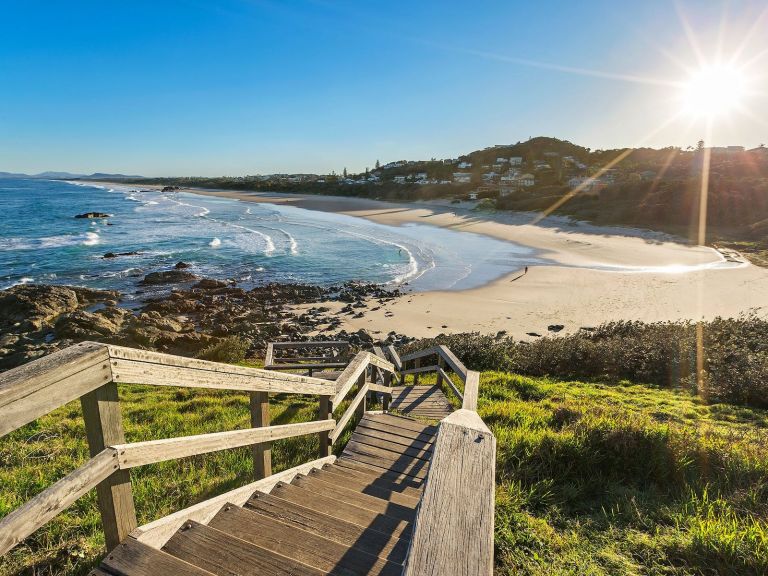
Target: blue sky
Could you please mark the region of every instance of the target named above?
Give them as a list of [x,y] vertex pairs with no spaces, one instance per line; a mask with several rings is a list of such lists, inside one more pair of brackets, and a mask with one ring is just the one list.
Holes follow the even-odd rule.
[[744,45],[738,61],[750,62],[750,81],[757,87],[748,104],[754,115],[733,114],[717,120],[710,141],[715,144],[768,144],[767,87],[760,70],[768,68],[768,19],[759,20],[764,1],[555,2],[345,1],[184,0],[115,2],[0,0],[0,170],[33,172],[45,170],[114,171],[152,175],[210,175],[361,170],[379,160],[453,157],[478,148],[543,135],[561,137],[595,149],[640,145],[691,145],[706,133],[702,122],[685,118],[653,131],[678,111],[677,89],[664,83],[686,77],[685,67],[696,67],[696,52],[684,31],[686,21],[704,58],[712,58],[719,38],[727,55]]

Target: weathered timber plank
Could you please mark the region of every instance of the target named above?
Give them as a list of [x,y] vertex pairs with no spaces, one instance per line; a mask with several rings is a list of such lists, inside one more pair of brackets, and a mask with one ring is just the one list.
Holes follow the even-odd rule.
[[[417,489],[390,480],[383,477],[373,478],[350,468],[342,468],[329,466],[323,468],[319,471],[310,471],[309,476],[319,474],[320,478],[330,477],[341,485],[358,490],[363,493],[394,501],[405,503],[415,503],[420,499],[421,491]],[[405,500],[400,499],[405,496]]]
[[314,510],[337,518],[399,537],[410,533],[410,526],[408,522],[403,520],[353,505],[344,503],[334,497],[325,495],[290,484],[280,483],[270,492],[275,496]]
[[335,386],[335,394],[332,400],[332,405],[334,408],[340,404],[367,368],[370,362],[370,358],[372,355],[366,352],[359,352],[346,367],[340,376],[336,379]]
[[364,454],[378,457],[384,459],[389,459],[400,462],[412,462],[416,464],[418,460],[428,462],[432,455],[431,451],[420,450],[416,449],[399,451],[387,446],[364,443],[352,437],[347,445],[348,451],[358,454]]
[[215,389],[308,394],[329,394],[334,392],[336,386],[327,381],[311,377],[220,363],[110,345],[108,348],[111,359],[113,377],[116,381],[139,384],[208,388]]
[[51,354],[0,374],[0,437],[111,381],[112,374],[105,345],[85,342]]
[[204,523],[208,522],[224,504],[231,503],[242,506],[256,491],[269,491],[280,481],[290,482],[298,473],[305,473],[314,468],[335,462],[335,456],[330,456],[285,470],[263,479],[214,497],[149,523],[140,527],[132,533],[133,537],[144,543],[157,548],[161,547],[185,521],[189,519]]
[[299,476],[293,480],[292,484],[313,492],[332,497],[342,502],[383,514],[408,522],[413,521],[415,514],[415,506],[397,503],[359,492],[339,485],[332,480],[326,481],[318,477],[306,476]]
[[395,537],[390,534],[368,528],[322,513],[270,494],[256,493],[246,504],[246,508],[278,520],[301,530],[308,531],[339,543],[347,545],[353,541],[355,547],[376,556],[401,564],[407,551],[408,544],[407,540]]
[[462,408],[469,410],[476,410],[477,406],[479,391],[479,373],[475,371],[467,371]]
[[448,374],[441,368],[439,372],[443,382],[447,383],[450,388],[460,401],[463,401],[463,394],[458,388]]
[[288,342],[274,342],[268,343],[275,349],[300,349],[304,348],[308,349],[317,348],[336,348],[345,349],[349,348],[349,343],[346,341],[340,340],[338,341],[308,341],[300,342],[296,341]]
[[496,443],[493,435],[474,410],[458,410],[441,423],[428,478],[418,513],[404,576],[438,576],[491,575],[493,571],[494,476]]
[[339,419],[338,422],[333,430],[329,435],[330,442],[335,443],[338,438],[343,432],[346,426],[359,410],[360,405],[364,403],[366,393],[368,393],[369,387],[368,383],[364,383],[360,388],[358,392],[344,413]]
[[[268,427],[270,423],[269,394],[265,392],[252,392],[249,399],[251,420],[251,426],[255,428]],[[258,480],[272,475],[271,449],[271,443],[260,443],[252,446],[252,453],[254,468],[254,478]]]
[[426,443],[430,443],[434,441],[435,435],[431,433],[422,433],[395,427],[391,427],[378,422],[363,419],[358,425],[355,430],[358,432],[371,436],[378,436],[384,434],[393,441],[400,438],[399,442],[408,444],[412,441],[420,441]]
[[443,358],[448,366],[463,380],[466,380],[467,373],[467,369],[464,365],[447,346],[441,345],[437,347],[440,349],[440,354]]
[[[117,386],[115,382],[109,382],[103,386],[84,395],[81,399],[81,404],[90,454],[93,458],[111,445],[121,443],[125,441]],[[137,527],[137,521],[129,471],[117,470],[97,486],[97,497],[107,549],[115,547],[133,530]]]
[[335,424],[334,420],[317,421],[222,432],[125,444],[113,446],[119,453],[120,468],[129,468],[158,462],[244,446],[325,431],[334,429]]
[[115,450],[107,449],[91,459],[74,471],[52,485],[0,520],[0,555],[4,554],[49,521],[114,472],[117,468],[117,459]]
[[383,468],[377,463],[368,463],[342,455],[333,464],[344,470],[352,470],[359,473],[370,474],[374,477],[398,484],[405,487],[414,488],[420,491],[423,489],[423,477],[419,478],[400,472]]
[[411,460],[407,461],[385,458],[375,455],[353,451],[346,451],[342,454],[347,458],[357,462],[369,465],[386,472],[395,472],[421,480],[425,477],[428,469],[428,462],[420,460]]
[[419,436],[415,437],[406,437],[399,435],[358,425],[355,429],[354,437],[359,441],[365,442],[369,438],[386,442],[392,445],[398,445],[404,448],[408,447],[418,449],[431,450],[435,438],[424,434],[424,440],[420,440]]
[[100,566],[110,573],[119,576],[163,576],[167,575],[180,576],[212,576],[212,573],[195,566],[129,538],[110,552]]
[[421,447],[404,445],[397,443],[390,442],[382,438],[363,435],[357,433],[349,440],[357,445],[363,445],[385,450],[396,454],[429,460],[432,452],[432,445],[425,446]]
[[165,545],[162,550],[167,553],[182,559],[201,568],[216,574],[247,576],[321,576],[323,572],[289,558],[228,535],[208,526],[191,521],[184,524]]
[[379,558],[367,552],[350,546],[354,541],[346,545],[305,530],[298,530],[293,526],[251,509],[246,509],[227,504],[209,523],[210,527],[315,568],[327,573],[340,575],[357,574],[388,576],[401,576],[402,566]]
[[400,357],[401,362],[403,363],[430,356],[434,355],[439,354],[439,346],[435,346],[419,351],[413,352],[406,355]]
[[382,415],[368,416],[363,417],[367,421],[375,421],[389,426],[422,433],[435,434],[437,433],[437,427],[433,425],[428,425],[409,418],[387,414],[380,414]]

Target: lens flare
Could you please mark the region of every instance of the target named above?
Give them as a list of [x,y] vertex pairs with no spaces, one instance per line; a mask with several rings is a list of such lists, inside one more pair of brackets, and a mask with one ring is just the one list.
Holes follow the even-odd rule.
[[692,72],[682,88],[680,96],[682,110],[691,116],[711,118],[727,114],[741,106],[747,93],[747,77],[743,70],[735,66],[726,64],[717,64],[704,66]]

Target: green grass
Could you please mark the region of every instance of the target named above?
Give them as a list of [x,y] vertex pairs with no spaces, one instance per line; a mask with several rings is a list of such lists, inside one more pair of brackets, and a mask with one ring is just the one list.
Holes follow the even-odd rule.
[[[768,411],[720,404],[706,404],[686,393],[624,383],[613,386],[523,377],[487,371],[482,375],[479,411],[498,439],[497,475],[496,554],[497,574],[767,574],[768,570]],[[0,440],[0,516],[10,511],[88,459],[79,403],[70,404]],[[135,441],[248,427],[248,398],[244,394],[152,387],[120,386],[120,396],[128,441]],[[247,482],[253,477],[250,450],[241,449],[137,468],[131,473],[139,524]],[[104,546],[94,494],[90,493],[0,561],[0,574],[83,574],[97,562]],[[317,452],[317,435],[276,442],[272,451],[276,471],[313,459]],[[271,397],[271,413],[274,424],[316,419],[317,398]],[[422,377],[421,383],[430,384],[435,379]]]

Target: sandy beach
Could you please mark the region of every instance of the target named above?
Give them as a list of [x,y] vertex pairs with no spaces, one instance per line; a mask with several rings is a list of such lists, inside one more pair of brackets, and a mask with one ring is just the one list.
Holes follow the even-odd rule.
[[[533,225],[531,214],[511,213],[484,214],[472,211],[466,202],[460,205],[441,202],[399,204],[360,198],[204,190],[187,190],[194,193],[253,202],[287,204],[306,209],[341,213],[395,226],[411,223],[426,224],[477,233],[535,248],[544,257],[559,264],[554,266],[531,266],[526,274],[516,272],[479,288],[461,291],[414,292],[383,306],[373,301],[360,319],[345,315],[342,327],[347,330],[365,329],[376,335],[394,331],[414,336],[471,331],[490,333],[504,331],[517,338],[530,339],[532,334],[547,335],[549,325],[563,325],[562,334],[613,320],[639,320],[648,321],[729,317],[753,311],[763,316],[768,308],[768,269],[757,267],[736,256],[737,261],[724,264],[725,256],[712,248],[687,245],[665,234],[633,229],[599,227],[555,217]],[[328,305],[334,312],[343,305],[333,302]]]

